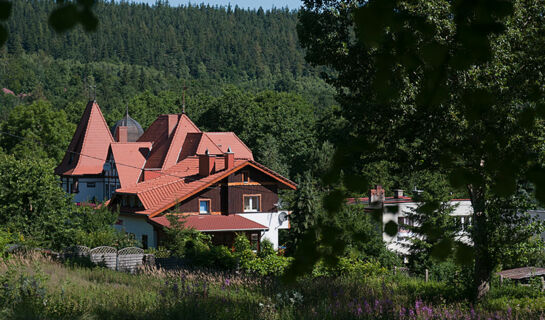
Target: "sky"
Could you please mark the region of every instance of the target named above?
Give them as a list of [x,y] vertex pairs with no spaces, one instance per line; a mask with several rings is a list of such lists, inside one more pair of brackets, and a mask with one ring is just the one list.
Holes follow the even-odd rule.
[[[302,0],[230,0],[194,0],[190,1],[186,0],[169,0],[170,6],[176,6],[182,4],[187,4],[190,2],[193,4],[198,4],[203,3],[213,5],[221,5],[226,6],[230,3],[233,7],[237,5],[242,8],[248,8],[256,9],[260,7],[260,6],[264,9],[270,9],[274,7],[278,8],[287,7],[291,10],[292,9],[297,9],[301,6]],[[136,2],[145,2],[151,4],[153,4],[157,1],[153,0],[133,0]]]

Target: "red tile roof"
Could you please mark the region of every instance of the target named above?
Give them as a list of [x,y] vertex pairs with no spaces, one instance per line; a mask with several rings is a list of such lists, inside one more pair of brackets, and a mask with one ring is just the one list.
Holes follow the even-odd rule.
[[[269,229],[265,226],[243,217],[235,214],[231,215],[198,215],[182,216],[178,219],[184,222],[185,226],[204,232],[233,231],[258,230],[267,230]],[[150,220],[164,227],[170,227],[170,223],[166,216],[159,216],[161,217],[150,218]]]
[[178,161],[179,156],[181,152],[184,142],[188,133],[200,132],[200,129],[189,119],[187,115],[183,114],[180,117],[174,132],[162,166],[162,170],[165,170],[175,165]]
[[[176,164],[186,137],[188,133],[197,133],[201,132],[197,126],[184,114],[177,114],[173,115],[160,115],[150,126],[138,140],[140,142],[153,142],[153,147],[145,166],[147,168],[159,168],[164,171]],[[174,120],[176,123],[168,123]],[[175,126],[172,128],[169,126]]]
[[63,160],[59,166],[55,169],[55,173],[59,175],[89,175],[102,173],[103,168],[110,144],[114,141],[109,128],[96,101],[90,101],[87,105],[85,110]]
[[229,147],[231,150],[235,154],[237,158],[241,158],[245,159],[254,160],[252,152],[238,137],[234,132],[206,132],[206,135],[221,149],[222,153],[226,153]]
[[216,164],[216,173],[203,177],[198,176],[199,168],[199,161],[198,157],[188,157],[173,167],[163,172],[157,178],[142,182],[130,187],[116,190],[116,194],[137,194],[145,209],[134,213],[150,215],[148,216],[152,217],[156,216],[178,203],[197,193],[230,175],[247,166],[251,166],[274,178],[282,185],[288,188],[296,189],[296,184],[273,171],[261,165],[254,161],[242,159],[235,159],[234,167],[228,171],[224,170],[224,164],[223,159],[217,159]]
[[[397,203],[405,203],[414,202],[411,197],[405,196],[403,196],[398,198],[392,197],[385,197],[384,203],[386,204]],[[367,197],[363,197],[359,198],[347,198],[347,203],[350,204],[360,203],[364,204],[368,204],[369,202],[369,198]]]
[[[387,204],[406,203],[410,203],[415,201],[410,197],[406,196],[402,196],[398,198],[392,197],[385,197],[384,203]],[[369,198],[367,197],[362,197],[358,198],[347,198],[347,203],[350,204],[368,204],[369,202]],[[449,201],[467,201],[470,199],[452,199]]]
[[135,142],[131,143],[112,143],[111,146],[112,153],[115,160],[116,166],[120,182],[122,188],[131,186],[137,183],[142,172],[143,167],[152,145],[151,142]]
[[2,92],[5,94],[7,94],[15,96],[15,93],[11,90],[7,88],[2,88]]

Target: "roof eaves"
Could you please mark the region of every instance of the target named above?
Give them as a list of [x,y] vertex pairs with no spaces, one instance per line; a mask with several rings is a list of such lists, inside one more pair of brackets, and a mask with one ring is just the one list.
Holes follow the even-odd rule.
[[[250,162],[245,160],[244,162],[227,171],[222,171],[210,181],[205,182],[205,183],[194,190],[179,198],[173,201],[168,203],[168,204],[157,209],[152,213],[150,215],[150,219],[156,216],[165,210],[179,202],[183,201],[193,195],[203,190],[209,186],[219,181],[229,175],[237,171]],[[215,176],[212,175],[208,177]],[[205,179],[207,178],[202,178]]]

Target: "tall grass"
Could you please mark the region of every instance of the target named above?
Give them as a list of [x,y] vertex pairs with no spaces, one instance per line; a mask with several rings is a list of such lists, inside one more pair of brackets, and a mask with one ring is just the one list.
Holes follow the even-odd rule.
[[80,267],[76,265],[67,266],[38,255],[21,257],[13,257],[0,264],[0,318],[27,319],[356,319],[441,319],[540,318],[542,310],[529,308],[505,308],[506,304],[494,305],[498,300],[476,308],[463,301],[456,300],[445,283],[413,279],[402,275],[366,276],[362,274],[335,278],[307,278],[292,284],[284,284],[276,278],[255,276],[241,273],[198,270],[164,271],[153,268],[143,269],[137,276],[101,268]]

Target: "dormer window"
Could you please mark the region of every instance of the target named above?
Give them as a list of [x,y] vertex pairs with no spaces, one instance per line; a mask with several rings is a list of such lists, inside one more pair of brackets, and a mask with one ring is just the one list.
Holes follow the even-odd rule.
[[243,183],[247,183],[250,182],[249,173],[248,171],[242,171],[241,173],[242,177],[242,181]]
[[202,199],[200,200],[199,201],[199,213],[202,214],[209,214],[211,213],[210,208],[210,200],[208,199]]

